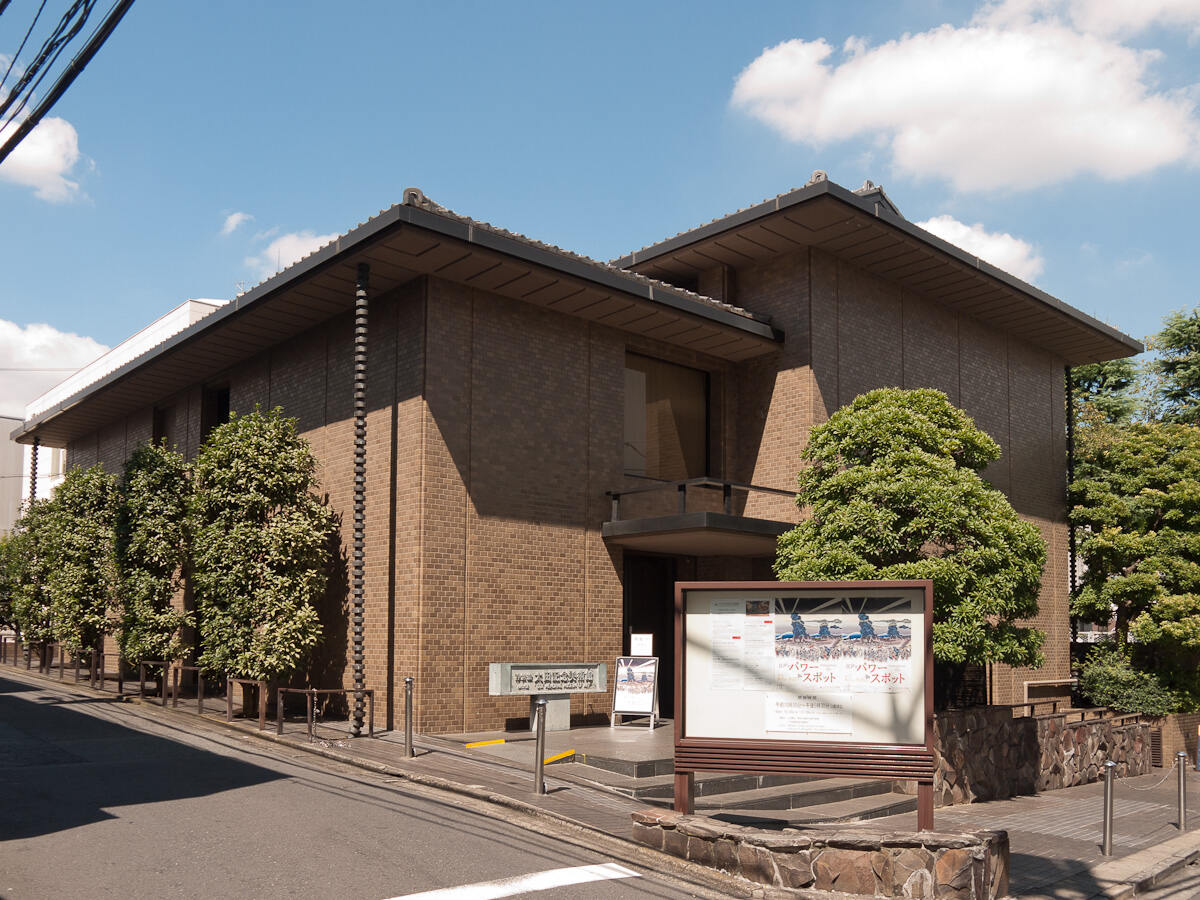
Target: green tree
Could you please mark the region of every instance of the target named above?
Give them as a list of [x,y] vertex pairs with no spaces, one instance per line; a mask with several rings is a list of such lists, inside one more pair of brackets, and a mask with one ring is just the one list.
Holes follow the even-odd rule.
[[1072,605],[1072,613],[1088,621],[1105,622],[1115,615],[1117,644],[1143,670],[1151,671],[1193,708],[1200,702],[1200,546],[1200,430],[1190,425],[1144,423],[1122,427],[1106,426],[1091,430],[1077,444],[1077,477],[1071,486],[1072,520],[1080,529],[1079,553],[1086,566],[1081,589]]
[[1098,423],[1121,424],[1130,422],[1142,404],[1139,394],[1139,368],[1131,357],[1071,367],[1070,373],[1075,403],[1076,426]]
[[76,654],[100,648],[104,636],[112,630],[116,580],[114,528],[118,504],[117,481],[98,464],[88,468],[73,467],[57,487],[47,509],[49,532],[48,546],[51,563],[45,571],[45,586],[50,605],[52,629],[55,637],[66,649]]
[[775,571],[783,580],[859,579],[932,579],[934,586],[934,652],[936,660],[959,665],[997,661],[1012,665],[1041,666],[1042,632],[1017,624],[1017,620],[1035,616],[1046,547],[1035,525],[1020,520],[1005,497],[982,480],[979,471],[1000,455],[998,445],[937,390],[880,389],[864,394],[813,430],[803,457],[810,465],[799,474],[797,503],[812,514],[780,539]]
[[295,433],[295,421],[275,410],[234,417],[211,433],[196,459],[189,517],[192,540],[192,578],[201,639],[200,663],[205,669],[266,680],[296,670],[321,638],[316,605],[327,583],[331,538],[337,527],[336,517],[315,495],[315,461],[306,442]]
[[12,624],[24,640],[31,643],[49,642],[54,640],[51,618],[50,600],[46,590],[47,573],[51,567],[51,525],[49,516],[51,500],[39,499],[26,504],[9,538],[9,574],[10,612]]
[[1157,376],[1154,392],[1158,410],[1158,416],[1162,421],[1195,425],[1200,424],[1200,307],[1189,312],[1177,311],[1171,313],[1165,318],[1163,328],[1148,341],[1149,347],[1159,354],[1152,367]]
[[123,657],[134,666],[144,660],[175,660],[187,653],[182,629],[195,623],[191,615],[174,607],[172,601],[182,586],[183,569],[187,553],[186,528],[190,482],[182,455],[160,444],[142,444],[127,461],[121,485],[122,502],[116,524],[116,547],[119,577],[118,592],[122,611],[118,639]]
[[13,539],[10,534],[2,534],[0,538],[0,626],[7,627],[12,627],[14,623],[12,609],[15,569],[15,549]]

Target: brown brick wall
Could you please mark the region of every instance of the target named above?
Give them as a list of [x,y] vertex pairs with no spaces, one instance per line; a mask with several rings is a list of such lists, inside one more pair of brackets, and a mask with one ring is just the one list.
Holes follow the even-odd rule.
[[[769,316],[788,336],[779,352],[737,366],[431,277],[392,294],[372,297],[369,340],[366,589],[367,685],[379,690],[378,723],[392,726],[402,718],[403,677],[416,677],[417,728],[437,732],[494,728],[527,714],[526,700],[487,696],[487,664],[505,661],[612,661],[622,649],[622,554],[599,536],[610,509],[605,490],[646,483],[623,476],[623,372],[626,351],[647,354],[710,372],[713,475],[791,491],[810,428],[863,391],[882,385],[941,388],[1001,444],[1005,456],[985,473],[1046,536],[1051,550],[1038,625],[1048,631],[1046,668],[1031,677],[1050,679],[1066,673],[1065,548],[1061,362],[821,253],[798,252],[737,273],[735,302]],[[352,535],[352,319],[347,312],[232,369],[226,375],[234,411],[281,405],[313,447],[329,503],[342,517],[342,562],[323,613],[327,636],[310,677],[319,686],[350,685],[347,576]],[[70,445],[71,462],[98,459],[114,472],[151,427],[149,408]],[[201,385],[159,403],[172,405],[167,438],[193,457],[199,444]],[[769,579],[769,560],[684,558],[680,578]],[[752,494],[741,508],[746,514],[796,522],[800,513],[790,498]],[[673,511],[674,497],[643,496],[622,509],[625,516]],[[996,672],[996,701],[1019,701],[1024,673]],[[575,713],[607,712],[609,695],[580,695],[573,700]],[[694,494],[690,508],[719,508],[720,498]]]
[[[1045,667],[1035,672],[997,666],[993,679],[994,702],[1021,702],[1024,680],[1065,678],[1069,675],[1066,570],[1064,390],[1062,361],[910,292],[905,292],[815,249],[781,257],[758,268],[737,273],[738,304],[767,315],[787,334],[785,348],[771,360],[747,363],[738,374],[737,443],[745,461],[737,470],[741,479],[768,486],[790,488],[811,426],[860,394],[879,386],[932,387],[943,391],[999,443],[1003,456],[982,474],[1008,496],[1020,515],[1038,526],[1047,541],[1048,556],[1038,617],[1032,623],[1046,632]],[[796,520],[786,504],[765,500],[751,506],[764,517]]]

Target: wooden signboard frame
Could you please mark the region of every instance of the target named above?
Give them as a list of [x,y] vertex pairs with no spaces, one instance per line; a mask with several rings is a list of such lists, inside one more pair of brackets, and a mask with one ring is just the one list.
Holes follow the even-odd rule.
[[[918,829],[933,829],[933,783],[935,763],[933,717],[932,580],[916,581],[745,582],[677,582],[675,592],[675,710],[674,801],[677,812],[690,813],[696,771],[859,777],[917,781]],[[913,647],[913,656],[924,665],[923,741],[919,743],[891,743],[852,741],[825,741],[692,736],[687,729],[687,702],[688,642],[685,638],[688,592],[733,592],[770,597],[789,591],[838,592],[879,589],[920,590],[923,601],[923,648]]]

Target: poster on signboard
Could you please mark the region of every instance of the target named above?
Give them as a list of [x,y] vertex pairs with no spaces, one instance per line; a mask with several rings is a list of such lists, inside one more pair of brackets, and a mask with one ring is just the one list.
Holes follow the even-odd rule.
[[848,614],[814,614],[806,612],[801,598],[774,598],[774,658],[776,683],[822,693],[861,692],[890,694],[906,692],[912,683],[912,657],[913,613],[892,611],[885,615],[863,612]]
[[839,585],[838,590],[771,588],[765,585],[754,589],[688,588],[684,596],[687,732],[712,737],[753,737],[782,740],[886,741],[892,743],[923,743],[924,735],[926,601],[924,588]]
[[616,660],[613,713],[620,715],[650,715],[656,712],[658,657],[621,657]]

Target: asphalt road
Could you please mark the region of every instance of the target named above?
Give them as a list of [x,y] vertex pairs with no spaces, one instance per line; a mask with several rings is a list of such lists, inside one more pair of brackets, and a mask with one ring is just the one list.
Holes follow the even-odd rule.
[[717,896],[706,889],[594,851],[585,837],[539,823],[519,824],[521,816],[477,808],[449,794],[365,772],[203,723],[195,725],[133,705],[0,675],[0,897],[9,900],[62,897],[101,898],[365,898],[371,900],[425,895],[430,900],[477,900],[507,896],[598,898]]

